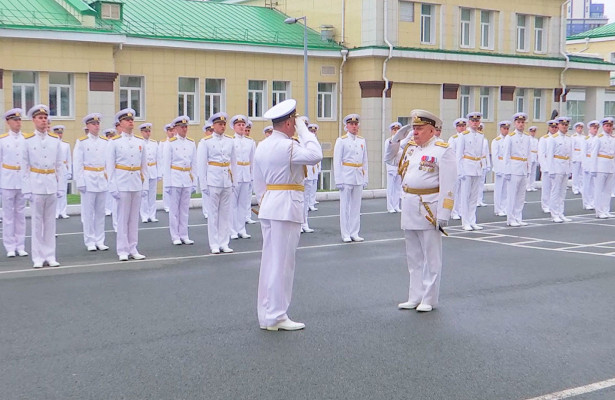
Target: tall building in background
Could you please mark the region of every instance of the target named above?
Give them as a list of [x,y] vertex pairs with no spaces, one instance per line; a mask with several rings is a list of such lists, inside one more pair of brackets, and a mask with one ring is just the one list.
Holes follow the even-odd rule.
[[606,25],[608,22],[608,17],[604,15],[604,4],[593,3],[592,0],[570,0],[567,14],[568,18],[567,29],[567,36],[570,36],[584,32]]

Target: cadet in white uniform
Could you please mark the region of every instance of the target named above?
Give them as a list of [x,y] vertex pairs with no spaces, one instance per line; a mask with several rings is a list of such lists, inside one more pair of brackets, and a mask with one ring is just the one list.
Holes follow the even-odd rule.
[[59,137],[52,133],[47,133],[49,109],[44,105],[37,105],[28,110],[28,115],[32,118],[35,128],[34,134],[24,134],[23,162],[22,167],[23,193],[26,199],[30,201],[30,207],[32,214],[31,222],[32,242],[32,258],[35,268],[42,268],[46,262],[51,268],[61,265],[56,259],[56,222],[55,215],[57,198],[60,194],[59,179],[63,167],[61,150]]
[[236,115],[231,118],[231,125],[235,131],[234,140],[236,163],[233,169],[235,185],[232,200],[232,207],[233,219],[231,229],[231,239],[245,238],[249,238],[252,236],[247,234],[245,226],[246,222],[246,209],[251,207],[251,203],[253,172],[253,162],[256,145],[253,139],[244,135],[245,125],[247,121],[247,117],[240,115]]
[[590,171],[595,180],[594,184],[595,188],[594,197],[596,217],[601,219],[605,219],[611,217],[610,212],[611,194],[613,186],[615,183],[615,139],[612,135],[614,118],[608,117],[601,120],[603,133],[597,135],[593,143],[590,160],[592,165]]
[[139,129],[146,143],[145,147],[146,151],[147,165],[149,179],[147,183],[146,188],[142,193],[142,197],[140,213],[142,222],[144,223],[160,221],[156,217],[156,200],[157,184],[162,178],[162,169],[159,165],[160,156],[158,152],[158,142],[151,138],[151,133],[152,123],[144,123],[139,126]]
[[[159,144],[159,153],[161,156],[158,162],[162,163],[162,159],[165,152],[166,145],[167,145],[169,140],[175,136],[175,132],[171,123],[164,126],[164,129],[166,136]],[[170,202],[169,198],[167,193],[163,190],[162,198],[164,211],[168,213],[170,208],[169,202]],[[164,186],[164,168],[163,171],[163,188]]]
[[214,254],[234,252],[229,246],[231,225],[233,216],[231,205],[231,197],[233,196],[234,176],[233,170],[236,165],[234,136],[224,134],[228,117],[226,113],[221,112],[213,115],[210,120],[213,130],[212,134],[205,137],[199,142],[197,153],[198,174],[201,192],[208,201],[207,207],[208,211],[208,222],[207,227],[210,250]]
[[57,135],[61,142],[60,142],[63,166],[62,171],[59,175],[59,181],[60,195],[57,200],[56,207],[56,219],[61,218],[66,219],[70,217],[67,214],[67,197],[68,183],[72,178],[72,161],[70,145],[67,141],[62,140],[65,127],[62,125],[56,125],[51,127],[51,131]]
[[[309,211],[317,211],[316,204],[320,203],[316,199],[316,195],[318,187],[318,181],[319,175],[322,169],[322,164],[320,161],[317,165],[312,166],[310,190],[308,207]],[[308,124],[308,130],[315,135],[318,136],[319,125],[315,124]],[[308,174],[310,174],[309,167],[308,169]]]
[[[482,175],[479,181],[477,196],[477,207],[484,207],[488,205],[484,201],[484,189],[488,172],[492,170],[492,164],[490,154],[489,143],[486,138],[483,142],[482,170]],[[481,123],[480,132],[484,134],[483,126]]]
[[[271,136],[261,142],[254,157],[254,185],[256,196],[260,205],[259,217],[263,239],[263,247],[259,277],[257,310],[260,328],[274,331],[281,330],[296,330],[305,328],[304,323],[294,322],[288,317],[287,312],[291,300],[295,266],[295,254],[300,236],[300,228],[304,218],[303,193],[304,167],[318,163],[322,158],[322,150],[315,136],[309,132],[302,119],[295,120],[296,100],[290,99],[277,104],[263,115],[273,120],[274,131]],[[300,141],[292,140],[296,128]]]
[[[108,216],[114,215],[113,220],[113,227],[115,232],[117,227],[117,222],[116,217],[117,211],[113,212],[117,207],[116,201],[111,195],[107,190],[107,192],[105,203],[105,215]],[[115,128],[111,128],[103,130],[103,135],[109,140],[116,136],[116,132]]]
[[526,190],[529,192],[537,191],[536,185],[535,185],[537,173],[538,163],[538,140],[535,136],[537,131],[537,127],[532,125],[529,129],[531,154],[530,153],[529,168],[529,173]]
[[549,176],[551,181],[551,192],[549,208],[553,222],[559,223],[564,222],[569,222],[572,220],[564,216],[565,192],[566,194],[567,183],[571,168],[570,161],[572,154],[572,141],[567,135],[570,118],[566,117],[560,117],[557,119],[559,132],[555,134],[547,141],[546,158],[548,165]]
[[526,121],[528,117],[526,113],[516,113],[513,117],[515,127],[515,131],[506,136],[503,147],[504,174],[507,188],[507,225],[513,227],[524,226],[528,224],[522,220],[522,213],[525,201],[527,182],[527,177],[529,170],[529,161],[531,153],[530,135],[524,131]]
[[581,121],[574,124],[575,131],[571,136],[573,149],[571,162],[572,182],[572,192],[576,195],[581,193],[583,186],[583,173],[582,162],[585,157],[582,148],[586,137],[583,131],[585,126]]
[[263,133],[266,139],[267,138],[273,133],[273,126],[267,126],[263,129]]
[[499,122],[498,127],[499,125],[500,134],[491,142],[491,154],[493,162],[493,170],[495,174],[494,179],[494,214],[497,216],[507,216],[507,196],[505,180],[504,144],[506,136],[508,135],[511,123],[510,121],[505,120]]
[[109,140],[105,137],[99,135],[101,114],[93,113],[85,116],[82,121],[86,126],[88,133],[77,140],[74,148],[73,167],[76,185],[81,195],[81,217],[84,235],[84,243],[88,251],[109,250],[105,243],[105,205],[108,192],[108,176],[106,162]]
[[[387,174],[387,187],[386,191],[387,205],[387,211],[390,213],[401,212],[400,204],[401,196],[401,177],[398,173],[398,161],[392,160],[392,163],[385,163]],[[394,122],[389,125],[389,129],[392,138],[402,126],[399,122]],[[388,138],[385,142],[385,148],[389,140]]]
[[[455,147],[457,139],[459,139],[459,135],[463,133],[466,129],[468,121],[464,118],[459,118],[454,121],[454,125],[457,133],[450,137],[448,142],[449,146],[454,152],[456,151],[456,147]],[[461,180],[458,176],[455,183],[454,197],[456,200],[451,214],[451,218],[455,220],[461,219],[460,214],[460,205],[464,204],[460,196]]]
[[[205,219],[208,219],[208,208],[209,201],[208,196],[205,192],[201,191],[202,198],[201,202],[202,206],[202,212]],[[203,128],[204,138],[211,136],[214,132],[211,120],[211,116],[210,119],[204,124]],[[198,157],[198,145],[197,148],[197,166],[199,162]],[[200,183],[199,184],[200,186],[204,186]]]
[[352,241],[363,242],[363,238],[359,236],[361,203],[363,190],[368,184],[368,158],[365,138],[358,135],[360,116],[356,114],[349,114],[343,119],[348,133],[337,139],[335,144],[333,162],[336,188],[340,191],[340,229],[343,242],[347,243]]
[[[442,241],[441,232],[447,225],[454,202],[453,193],[457,173],[456,168],[456,155],[446,142],[440,141],[435,135],[435,127],[441,124],[441,120],[431,113],[423,110],[412,110],[411,115],[412,127],[414,131],[413,140],[408,141],[403,148],[400,165],[400,172],[402,176],[402,210],[401,227],[404,231],[408,268],[410,276],[408,301],[398,304],[399,309],[415,309],[422,312],[428,312],[438,305],[440,280],[442,265]],[[402,128],[387,145],[385,159],[394,163],[404,136]]]
[[595,186],[595,178],[591,171],[593,166],[591,155],[600,123],[596,120],[593,120],[588,123],[588,135],[585,139],[582,149],[584,154],[583,167],[584,176],[583,181],[583,189],[582,193],[584,209],[591,210],[595,208],[594,198]]
[[469,122],[469,129],[463,132],[456,143],[457,171],[458,176],[461,180],[461,196],[464,202],[461,212],[462,224],[462,228],[467,231],[484,229],[476,223],[476,212],[479,182],[482,176],[482,166],[485,154],[484,135],[478,129],[482,115],[480,112],[473,112],[466,115]]
[[26,229],[25,208],[25,200],[22,190],[22,174],[24,137],[21,131],[21,119],[24,111],[18,107],[5,112],[4,117],[9,128],[7,133],[0,135],[0,186],[2,198],[2,231],[3,243],[8,257],[27,256],[28,254],[25,250],[25,233]]
[[558,123],[554,120],[549,120],[547,123],[549,132],[539,139],[538,154],[538,158],[541,170],[541,181],[542,185],[541,192],[541,205],[544,213],[550,213],[549,207],[551,192],[551,180],[549,176],[549,171],[550,161],[547,157],[546,151],[548,143],[551,139],[558,131]]
[[169,197],[169,226],[172,243],[176,245],[187,244],[191,245],[195,242],[188,237],[188,224],[190,196],[196,189],[196,180],[193,172],[196,168],[196,147],[193,139],[187,137],[188,124],[191,119],[187,116],[180,116],[173,120],[172,124],[175,132],[175,137],[169,139],[164,151],[164,161],[162,165],[164,169],[163,175],[167,177],[164,182],[164,189]]
[[141,136],[133,135],[135,110],[127,108],[122,110],[116,114],[116,118],[120,123],[119,127],[122,133],[109,142],[106,171],[109,177],[110,186],[109,190],[117,201],[118,218],[117,223],[117,252],[120,261],[126,261],[130,258],[140,260],[146,257],[137,251],[138,239],[138,228],[141,194],[145,183],[149,178],[147,174],[147,160],[145,152],[145,141]]
[[[246,211],[245,224],[256,224],[256,221],[252,219],[252,199],[253,187],[252,182],[250,182],[249,199],[246,203]],[[248,119],[245,126],[244,131],[244,135],[246,138],[250,138],[251,128],[252,130],[253,125],[252,121]],[[254,140],[254,150],[256,147],[256,143]]]

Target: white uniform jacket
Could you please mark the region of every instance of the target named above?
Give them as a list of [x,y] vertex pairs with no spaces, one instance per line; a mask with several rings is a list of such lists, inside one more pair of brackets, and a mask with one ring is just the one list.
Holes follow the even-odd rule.
[[611,173],[615,173],[615,138],[607,134],[601,133],[595,137],[590,159],[591,159],[591,163],[590,172]]
[[560,132],[558,132],[551,137],[547,142],[546,157],[546,161],[548,165],[548,170],[550,174],[569,174],[571,170],[571,163],[570,159],[572,155],[572,146],[570,138]]
[[68,142],[61,140],[60,144],[61,148],[63,166],[64,178],[68,180],[71,179],[72,175],[73,168],[71,152],[70,145]]
[[503,145],[505,140],[505,136],[501,135],[492,140],[491,147],[491,153],[493,165],[493,171],[498,174],[505,174],[504,161],[504,147]]
[[108,142],[107,163],[106,167],[109,180],[109,192],[128,191],[137,191],[148,190],[147,162],[145,144],[145,139],[140,136],[122,132],[121,135],[115,137]]
[[456,155],[458,164],[458,168],[457,172],[459,176],[481,176],[484,161],[483,157],[486,157],[484,144],[484,136],[480,131],[466,130],[460,136],[455,146]]
[[43,133],[36,131],[32,134],[24,134],[24,146],[22,168],[22,175],[23,183],[22,192],[25,194],[29,193],[38,194],[56,194],[58,191],[58,184],[60,176],[64,167],[62,160],[62,155],[59,137],[52,133]]
[[[434,136],[424,146],[419,146],[412,140],[407,142],[402,151],[403,158],[400,160],[405,171],[402,177],[402,197],[401,201],[402,207],[401,228],[405,230],[422,230],[435,229],[434,225],[426,218],[429,214],[423,202],[427,204],[435,219],[448,220],[454,205],[454,187],[457,177],[456,162],[456,155],[447,143]],[[399,143],[390,143],[386,154],[396,154],[401,147]],[[424,190],[428,191],[437,189],[439,191],[428,194],[417,194]]]
[[0,135],[0,161],[2,165],[0,167],[0,188],[5,189],[22,189],[22,173],[21,168],[23,161],[23,154],[24,138],[21,132],[16,133],[11,131],[7,133]]
[[506,136],[503,147],[504,147],[504,175],[521,175],[526,176],[529,172],[529,161],[531,153],[531,146],[529,134],[522,132],[516,131]]
[[530,158],[529,160],[530,164],[538,162],[538,139],[534,137],[530,136],[530,147],[531,151]]
[[582,148],[584,142],[585,136],[579,134],[575,132],[570,137],[572,144],[573,149],[572,153],[572,157],[571,162],[582,162],[585,157],[583,153]]
[[348,133],[337,139],[334,148],[334,170],[335,184],[362,185],[364,186],[368,184],[368,158],[365,138]]
[[148,175],[149,179],[157,179],[162,177],[161,159],[161,155],[159,153],[159,145],[157,141],[153,139],[146,140],[146,153],[147,167]]
[[89,133],[78,139],[75,145],[73,157],[73,169],[74,179],[78,188],[85,187],[85,190],[91,192],[103,192],[108,190],[108,175],[106,171],[106,160],[108,148],[110,145],[108,139],[102,136],[95,136]]
[[164,159],[163,163],[164,187],[196,187],[195,177],[192,170],[196,168],[196,146],[193,139],[187,137],[183,138],[178,135],[176,137],[169,139],[169,143],[165,147]]
[[[395,172],[395,174],[397,174],[399,159],[401,152],[398,154],[392,159],[387,161],[387,144],[391,142],[391,138],[387,138],[385,141],[384,145],[384,149],[383,160],[384,160],[387,172],[390,173]],[[308,174],[309,176],[309,172],[308,170]]]
[[544,135],[539,139],[538,152],[538,161],[540,165],[542,172],[548,173],[550,164],[547,158],[547,144],[551,139],[553,135],[549,133]]
[[235,141],[233,136],[222,134],[213,133],[200,140],[197,151],[197,160],[198,176],[201,190],[205,190],[209,186],[226,188],[235,186],[233,179],[236,166],[235,147]]
[[597,139],[597,135],[593,135],[589,134],[586,138],[584,142],[585,142],[583,147],[584,157],[583,164],[582,164],[584,172],[591,172],[592,168],[593,168],[593,164],[591,156],[595,143]]
[[236,183],[248,182],[252,182],[253,178],[253,164],[255,151],[256,147],[255,142],[252,138],[243,136],[235,133],[234,141],[236,164],[233,170],[233,178]]
[[489,144],[487,139],[486,138],[483,142],[483,150],[482,163],[483,161],[482,169],[487,171],[492,169],[492,163],[491,159],[490,154]]
[[297,121],[300,142],[290,138],[285,134],[276,130],[265,140],[261,143],[255,153],[254,184],[254,190],[260,205],[259,218],[265,219],[303,223],[305,218],[304,203],[304,194],[299,188],[303,188],[304,174],[304,166],[310,166],[318,163],[323,157],[321,147],[313,134],[307,130],[302,121]]

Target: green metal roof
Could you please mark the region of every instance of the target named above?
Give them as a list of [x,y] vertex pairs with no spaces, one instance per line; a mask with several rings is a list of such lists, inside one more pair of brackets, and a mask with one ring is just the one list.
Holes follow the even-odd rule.
[[[96,18],[96,27],[85,27],[74,17],[54,0],[0,0],[0,28],[45,29],[124,34],[128,36],[145,38],[257,45],[298,48],[303,48],[303,24],[284,24],[285,15],[275,10],[264,7],[246,6],[204,1],[178,0],[125,0],[122,7],[123,21],[118,21]],[[308,29],[308,48],[314,50],[338,50],[343,48],[334,42],[322,40],[318,32]],[[68,3],[80,3],[72,9],[82,15],[90,15],[94,10],[82,0],[64,0]]]
[[589,38],[592,39],[592,38],[615,37],[615,23],[611,23],[588,31],[571,36],[566,38],[569,40],[573,40]]

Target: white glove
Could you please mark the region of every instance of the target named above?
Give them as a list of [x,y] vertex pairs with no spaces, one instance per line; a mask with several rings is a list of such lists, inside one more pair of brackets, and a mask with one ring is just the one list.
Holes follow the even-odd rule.
[[591,172],[591,177],[595,178],[597,176],[597,172]]
[[441,228],[439,227],[444,228],[448,226],[448,220],[441,219],[437,219],[436,224],[436,228],[438,229]]
[[201,190],[202,196],[204,197],[209,195],[209,190],[207,186],[206,188],[202,189]]
[[85,193],[86,189],[86,186],[80,186],[79,185],[78,190],[81,194]]
[[336,187],[339,191],[343,191],[344,189],[344,185],[342,184],[337,184]]
[[191,194],[195,193],[196,191],[196,186],[192,186],[191,189]]
[[142,198],[146,198],[148,195],[148,190],[142,190],[141,193]]
[[66,178],[67,180],[71,180],[72,178],[72,174],[68,173],[70,174],[67,174]]
[[511,181],[511,174],[506,174],[505,176],[505,180],[509,181],[510,179]]
[[117,190],[113,190],[109,192],[111,193],[110,194],[114,199],[119,200],[120,196],[119,197],[119,192]]
[[307,135],[312,135],[307,128],[306,123],[306,117],[302,116],[298,118],[297,118],[295,122],[295,128],[298,134],[299,140],[303,143],[307,140],[309,136]]
[[56,196],[57,198],[61,198],[63,196],[63,192],[61,189],[56,192]]
[[407,136],[410,131],[412,131],[412,126],[410,125],[405,125],[397,131],[395,135],[390,140],[394,143],[398,143],[402,141]]
[[165,194],[169,196],[170,196],[171,192],[171,188],[169,185],[168,187],[164,187],[164,189],[163,189]]
[[30,193],[23,193],[23,196],[26,201],[31,201],[32,197],[32,194]]

